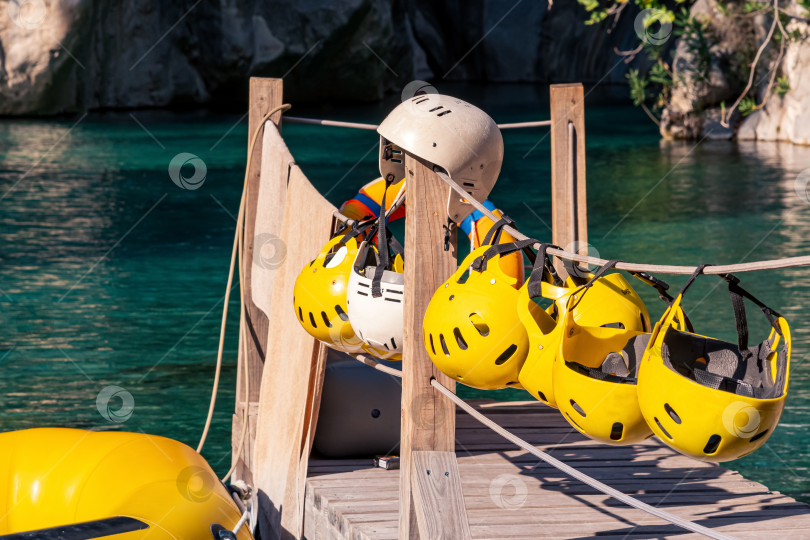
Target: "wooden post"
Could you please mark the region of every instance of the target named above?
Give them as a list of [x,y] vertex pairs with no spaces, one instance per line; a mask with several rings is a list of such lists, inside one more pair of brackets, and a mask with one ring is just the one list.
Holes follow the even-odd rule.
[[411,470],[414,451],[428,450],[455,452],[455,406],[430,386],[430,379],[434,377],[451,390],[455,390],[455,383],[436,368],[428,356],[423,343],[422,323],[427,306],[434,292],[457,269],[456,254],[455,229],[452,234],[449,251],[444,251],[444,227],[447,223],[446,207],[449,189],[430,168],[410,155],[405,155],[405,162],[408,197],[408,210],[406,218],[405,247],[404,339],[402,400],[399,537],[403,539],[418,538],[418,531],[413,504]]
[[[244,407],[248,407],[249,424],[242,456],[232,455],[232,462],[240,462],[234,472],[234,479],[242,479],[252,485],[253,481],[251,469],[256,432],[256,421],[260,391],[260,385],[265,357],[268,331],[268,317],[252,301],[252,271],[254,252],[255,227],[262,158],[262,140],[260,136],[253,150],[246,192],[245,224],[243,236],[244,247],[242,261],[245,281],[242,285],[244,292],[245,306],[240,318],[240,331],[237,376],[237,394],[232,429],[235,445],[241,432]],[[283,83],[281,79],[251,77],[249,86],[248,144],[263,118],[270,110],[283,104]],[[244,395],[244,361],[247,365],[251,383],[249,396]],[[272,121],[281,128],[281,111],[271,117]],[[247,358],[243,358],[244,347],[241,340],[247,337]]]
[[[585,157],[584,94],[582,84],[552,84],[550,88],[551,128],[552,218],[552,242],[564,249],[573,249],[576,244],[578,253],[587,255],[587,213]],[[554,265],[562,277],[569,275],[570,265],[557,260]]]
[[465,503],[462,495],[459,470],[454,452],[414,451],[412,455],[411,470],[414,504],[420,538],[434,540],[466,540],[471,538]]

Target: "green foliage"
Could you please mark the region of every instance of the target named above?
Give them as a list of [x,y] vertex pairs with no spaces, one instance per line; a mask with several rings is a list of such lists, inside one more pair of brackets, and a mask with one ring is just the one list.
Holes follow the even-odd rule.
[[753,13],[767,9],[768,5],[762,2],[752,1],[748,0],[750,1],[746,1],[743,7],[743,12],[747,14]]
[[[608,19],[615,21],[631,6],[636,7],[645,33],[639,36],[639,47],[623,54],[632,58],[642,54],[648,60],[636,64],[645,67],[628,70],[626,77],[633,102],[654,119],[667,106],[673,91],[681,85],[690,85],[689,90],[700,94],[708,87],[713,63],[712,49],[717,43],[734,52],[722,56],[720,61],[732,87],[746,87],[753,61],[762,39],[758,29],[755,16],[762,14],[780,17],[781,27],[772,35],[776,50],[783,46],[781,40],[796,41],[805,38],[804,32],[796,29],[783,33],[792,17],[783,12],[775,13],[772,0],[718,0],[711,5],[722,18],[710,15],[691,16],[690,9],[695,0],[576,0],[589,14],[586,24],[608,24]],[[677,77],[673,72],[670,59],[674,47],[668,31],[687,49],[686,61],[679,65]],[[743,117],[749,115],[759,107],[749,89],[748,94],[741,99],[738,108]],[[785,77],[780,77],[774,82],[773,91],[781,97],[789,91],[790,87]],[[810,0],[797,0],[798,4],[810,13]],[[721,104],[723,115],[727,112],[725,104]],[[755,70],[768,68],[753,66]]]
[[694,60],[694,64],[690,70],[690,75],[699,85],[707,82],[711,65],[710,42],[708,37],[709,29],[709,22],[704,19],[698,19],[691,16],[688,9],[682,8],[676,16],[674,34],[685,43]]
[[626,76],[630,89],[630,95],[633,101],[634,105],[639,106],[645,103],[646,99],[646,89],[650,81],[645,77],[641,75],[637,69],[629,69]]
[[753,113],[757,108],[757,104],[755,99],[751,96],[745,96],[741,101],[738,107],[739,113],[744,117],[746,117]]
[[790,86],[784,74],[776,79],[774,90],[775,92],[780,98],[785,96],[790,90]]

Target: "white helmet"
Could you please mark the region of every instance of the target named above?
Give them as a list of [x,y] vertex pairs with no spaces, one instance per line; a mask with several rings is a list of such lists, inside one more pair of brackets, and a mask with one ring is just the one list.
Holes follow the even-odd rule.
[[[391,269],[381,268],[379,252],[367,241],[362,243],[352,268],[348,282],[347,293],[348,317],[356,334],[363,342],[367,351],[380,359],[400,360],[403,349],[403,326],[404,274]],[[375,296],[374,285],[375,276],[379,279],[377,292],[379,296]],[[400,260],[395,259],[393,269]],[[381,275],[377,275],[380,268]]]
[[[377,130],[381,137],[379,162],[381,175],[390,182],[397,181],[405,177],[403,151],[426,161],[441,169],[472,196],[478,200],[485,200],[494,186],[500,172],[504,150],[502,137],[497,125],[487,114],[473,105],[452,97],[438,94],[422,94],[406,100],[399,105],[382,121]],[[451,190],[448,202],[448,216],[459,224],[473,211],[473,207]]]

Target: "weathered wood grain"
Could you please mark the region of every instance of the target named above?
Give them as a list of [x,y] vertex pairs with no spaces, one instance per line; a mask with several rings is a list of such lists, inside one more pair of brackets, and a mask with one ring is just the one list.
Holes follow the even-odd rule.
[[454,452],[442,451],[413,451],[411,463],[411,486],[420,537],[433,540],[465,540],[471,538],[465,503],[463,496],[459,471]]
[[[552,243],[573,252],[573,242],[578,242],[578,254],[587,255],[587,202],[586,197],[584,99],[583,85],[578,84],[558,84],[550,86],[551,142],[552,210]],[[562,277],[569,275],[562,261],[557,260],[554,265]],[[573,148],[573,160],[571,153]]]
[[408,210],[406,218],[405,249],[404,339],[402,394],[401,455],[400,538],[407,539],[418,537],[411,497],[410,466],[412,452],[421,450],[454,451],[455,417],[455,406],[432,388],[430,380],[433,376],[452,391],[455,383],[436,368],[428,356],[423,343],[422,323],[427,306],[434,292],[456,270],[455,236],[453,232],[448,252],[444,250],[444,227],[447,223],[446,204],[448,189],[428,166],[406,154],[405,162],[408,197]]

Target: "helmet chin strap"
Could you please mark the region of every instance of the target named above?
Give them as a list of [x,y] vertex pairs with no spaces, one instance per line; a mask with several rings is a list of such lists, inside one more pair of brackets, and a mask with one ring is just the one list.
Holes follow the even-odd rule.
[[388,268],[389,262],[389,243],[386,226],[387,217],[386,206],[386,198],[388,189],[393,183],[394,179],[385,178],[385,189],[383,195],[379,214],[378,235],[378,246],[379,260],[374,272],[371,289],[372,297],[377,298],[382,297],[381,285],[381,281],[384,271]]

